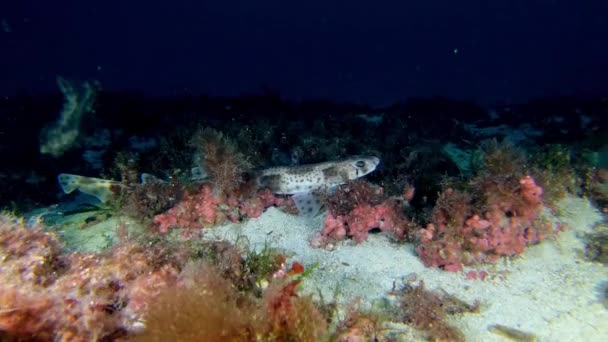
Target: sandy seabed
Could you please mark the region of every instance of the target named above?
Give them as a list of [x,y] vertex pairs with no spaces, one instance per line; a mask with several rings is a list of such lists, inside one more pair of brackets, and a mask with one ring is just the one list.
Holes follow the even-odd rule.
[[[345,304],[359,298],[369,307],[375,302],[391,300],[390,292],[394,285],[413,280],[424,281],[426,288],[446,292],[469,303],[481,302],[481,312],[450,317],[450,323],[462,330],[468,341],[506,341],[503,337],[488,331],[489,326],[498,324],[534,334],[538,341],[608,341],[608,310],[601,301],[602,293],[608,284],[608,268],[601,264],[586,261],[583,257],[585,247],[583,236],[591,232],[594,225],[605,219],[600,212],[583,199],[570,197],[561,201],[557,207],[557,218],[569,228],[557,237],[548,239],[538,245],[528,248],[522,257],[503,259],[496,264],[480,265],[474,268],[465,268],[464,272],[453,273],[425,267],[415,254],[413,245],[395,242],[381,234],[372,234],[368,240],[356,246],[353,241],[338,242],[333,250],[316,249],[308,246],[312,236],[322,228],[324,215],[310,220],[284,213],[275,208],[268,209],[260,218],[249,220],[242,224],[230,224],[212,229],[205,235],[204,239],[236,241],[238,237],[246,237],[251,247],[261,250],[266,244],[286,252],[292,260],[297,260],[307,266],[318,265],[304,283],[303,291],[316,294],[321,293],[325,299],[333,299],[338,292],[337,301]],[[395,328],[403,340],[415,340],[419,335],[409,327],[396,324]],[[484,281],[467,279],[466,272],[470,270],[486,271],[489,275]]]

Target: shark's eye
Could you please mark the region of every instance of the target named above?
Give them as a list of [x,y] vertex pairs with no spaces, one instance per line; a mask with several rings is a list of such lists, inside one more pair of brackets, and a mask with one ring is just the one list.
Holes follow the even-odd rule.
[[361,160],[360,160],[355,163],[356,167],[361,168],[365,166],[365,162]]

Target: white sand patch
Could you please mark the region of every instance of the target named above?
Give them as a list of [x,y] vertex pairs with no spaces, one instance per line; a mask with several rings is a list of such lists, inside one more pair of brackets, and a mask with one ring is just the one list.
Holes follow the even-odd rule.
[[332,299],[336,289],[339,288],[339,302],[347,302],[359,296],[367,304],[386,297],[396,281],[397,285],[413,273],[430,289],[442,290],[470,303],[478,300],[483,304],[480,314],[466,314],[452,319],[452,323],[461,328],[469,341],[504,341],[503,338],[488,331],[488,325],[499,324],[535,334],[539,341],[608,341],[608,311],[600,302],[600,289],[608,280],[608,269],[600,264],[587,262],[581,258],[584,245],[580,235],[591,231],[592,226],[603,219],[602,215],[586,201],[578,198],[568,198],[560,203],[558,210],[561,221],[570,228],[557,238],[548,240],[539,245],[528,248],[523,256],[510,260],[504,259],[494,265],[482,265],[474,269],[487,271],[489,275],[485,281],[465,279],[465,272],[452,273],[424,267],[416,255],[412,245],[393,242],[388,237],[378,234],[371,235],[368,241],[358,245],[350,241],[339,243],[333,251],[310,248],[309,242],[313,234],[322,228],[323,216],[310,221],[270,208],[260,217],[238,225],[227,225],[209,230],[206,239],[225,239],[234,242],[238,236],[246,236],[253,248],[260,249],[267,243],[286,252],[306,266],[318,263],[318,269],[306,280],[304,290],[314,292],[320,290],[325,298]]

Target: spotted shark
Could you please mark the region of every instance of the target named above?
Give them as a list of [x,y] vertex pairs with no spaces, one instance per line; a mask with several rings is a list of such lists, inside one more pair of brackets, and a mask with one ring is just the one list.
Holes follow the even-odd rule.
[[[315,193],[321,190],[330,190],[349,181],[363,177],[375,170],[380,162],[379,158],[372,156],[354,156],[340,160],[295,166],[275,167],[268,168],[254,173],[255,182],[258,188],[269,188],[274,194],[291,195],[301,216],[312,217],[317,215],[322,205]],[[77,190],[95,197],[103,203],[108,201],[125,185],[118,181],[63,173],[58,176],[58,181],[64,193],[70,193]],[[140,176],[142,184],[149,182],[166,182],[152,175],[144,173]],[[206,178],[200,176],[201,171],[196,168],[192,170],[194,180],[203,182]]]
[[256,181],[259,188],[267,188],[277,194],[291,195],[301,216],[315,217],[323,204],[314,193],[325,189],[329,190],[345,183],[365,176],[374,171],[380,162],[379,158],[372,156],[353,156],[341,160],[287,167],[274,167],[262,170],[256,176]]

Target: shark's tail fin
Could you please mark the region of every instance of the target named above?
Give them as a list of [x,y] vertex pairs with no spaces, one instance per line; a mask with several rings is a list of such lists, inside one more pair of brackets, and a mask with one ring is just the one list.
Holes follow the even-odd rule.
[[117,191],[120,191],[123,185],[119,182],[116,181],[70,174],[60,174],[58,177],[58,181],[64,193],[69,194],[76,190],[93,196],[97,198],[102,202],[106,202],[113,198]]

